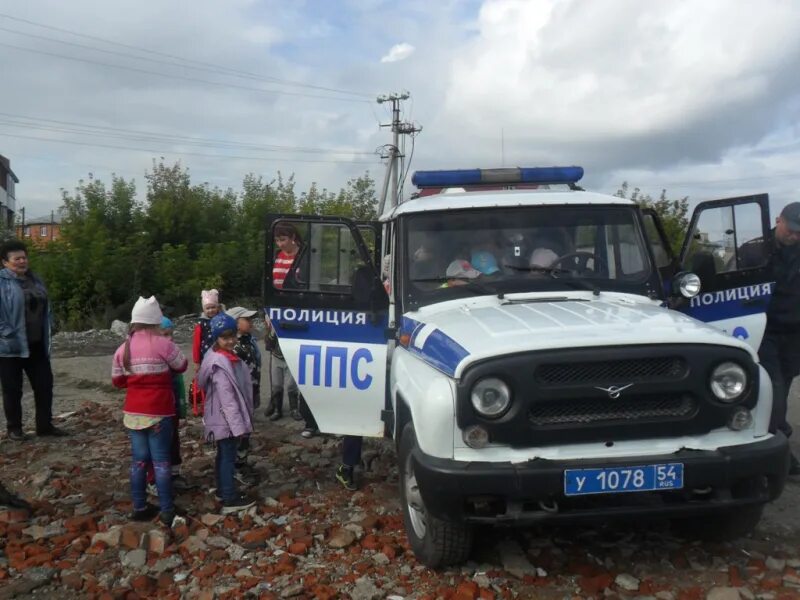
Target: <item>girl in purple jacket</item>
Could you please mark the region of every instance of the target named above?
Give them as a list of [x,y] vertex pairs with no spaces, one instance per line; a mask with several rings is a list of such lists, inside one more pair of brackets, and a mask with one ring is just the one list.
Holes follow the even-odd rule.
[[212,317],[210,324],[212,338],[214,342],[211,350],[205,354],[197,376],[198,385],[204,389],[206,398],[203,418],[206,440],[215,444],[217,452],[215,470],[217,490],[217,497],[222,499],[222,514],[228,514],[249,508],[255,504],[244,497],[237,491],[234,478],[237,450],[240,438],[253,432],[253,410],[252,383],[248,367],[232,351],[237,342],[237,321],[225,312]]

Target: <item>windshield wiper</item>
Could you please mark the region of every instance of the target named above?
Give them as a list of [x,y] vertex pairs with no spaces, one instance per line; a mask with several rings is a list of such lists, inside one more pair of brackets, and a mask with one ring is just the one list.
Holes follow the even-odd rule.
[[553,267],[531,266],[523,267],[505,264],[507,265],[503,265],[516,271],[531,272],[539,272],[547,274],[553,279],[567,283],[572,287],[592,291],[595,296],[599,296],[601,290],[594,284],[588,280],[574,277],[568,278],[559,277],[558,275],[573,272],[568,269]]
[[587,290],[592,292],[594,296],[600,296],[600,290],[595,284],[590,281],[585,279],[573,278],[560,278],[556,277],[555,279],[571,285],[572,287]]
[[508,264],[504,264],[503,266],[510,269],[515,271],[526,272],[539,272],[554,276],[554,274],[567,273],[571,272],[567,269],[550,267],[534,266],[526,266],[522,267]]
[[[486,294],[496,294],[497,292],[489,287],[485,284],[477,279],[459,279],[464,282],[462,285],[442,286],[435,289],[451,289],[466,288]],[[451,277],[435,277],[431,278],[425,278],[411,279],[410,281],[414,283],[444,283],[453,278]]]

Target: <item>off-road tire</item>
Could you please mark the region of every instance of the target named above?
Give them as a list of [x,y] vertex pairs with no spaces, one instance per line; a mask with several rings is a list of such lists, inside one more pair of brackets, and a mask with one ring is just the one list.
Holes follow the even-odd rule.
[[417,559],[422,563],[431,568],[460,564],[467,560],[472,549],[473,527],[466,523],[446,521],[436,518],[424,510],[425,534],[421,537],[416,533],[406,492],[407,470],[412,461],[409,460],[418,445],[412,423],[408,423],[403,430],[399,449],[400,493],[405,529],[411,547]]
[[683,519],[675,519],[672,523],[673,532],[686,539],[719,542],[733,541],[751,534],[757,526],[761,518],[763,510],[763,505],[756,505],[728,509],[714,513]]

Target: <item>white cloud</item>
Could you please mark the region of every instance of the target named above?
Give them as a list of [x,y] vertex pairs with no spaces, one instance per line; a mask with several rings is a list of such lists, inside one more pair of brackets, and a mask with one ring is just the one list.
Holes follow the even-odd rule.
[[[266,76],[264,81],[105,54],[2,32],[0,42],[55,53],[49,57],[0,46],[4,66],[2,112],[145,131],[258,144],[372,150],[388,141],[386,105],[368,104],[377,94],[410,90],[413,99],[403,105],[403,119],[422,124],[411,168],[463,168],[508,165],[583,164],[586,188],[613,192],[624,179],[655,194],[663,187],[696,198],[765,191],[781,198],[800,197],[800,180],[790,177],[800,146],[800,3],[777,0],[732,5],[726,0],[643,3],[638,0],[486,0],[478,6],[470,0],[408,0],[404,2],[288,3],[277,0],[231,0],[221,12],[217,0],[119,0],[120,8],[110,12],[100,0],[73,0],[69,5],[43,0],[12,0],[7,14],[173,55]],[[17,198],[30,214],[46,214],[60,203],[59,188],[71,189],[89,170],[107,181],[109,172],[136,178],[140,192],[146,188],[142,176],[154,157],[179,160],[191,168],[192,179],[237,189],[246,172],[296,174],[299,192],[314,180],[333,190],[368,169],[380,180],[383,166],[370,155],[323,155],[283,151],[267,152],[180,143],[92,137],[9,126],[0,114],[0,153],[8,156],[21,180]],[[268,78],[289,79],[316,86],[364,92],[354,103],[330,99],[333,93],[315,88],[288,87]],[[0,19],[1,26],[98,46],[102,43]],[[166,73],[167,77],[56,58],[62,54]],[[130,148],[117,149],[23,139],[10,134],[90,142]],[[301,92],[328,98],[277,95],[247,88]],[[387,50],[385,43],[403,30],[404,41]],[[300,161],[316,159],[351,162],[309,163]],[[165,56],[139,55],[169,62]],[[187,79],[213,80],[221,86]]]
[[379,60],[383,63],[388,63],[401,61],[409,57],[415,50],[414,46],[404,42],[395,45],[390,48],[389,52]]

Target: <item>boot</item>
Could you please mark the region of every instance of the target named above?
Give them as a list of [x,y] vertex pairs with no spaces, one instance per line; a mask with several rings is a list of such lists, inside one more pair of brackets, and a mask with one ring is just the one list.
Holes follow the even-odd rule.
[[290,415],[294,420],[302,422],[303,418],[299,410],[299,392],[289,392],[289,399]]
[[[274,391],[271,396],[267,414],[269,416],[269,420],[274,422],[282,418],[283,394],[283,390],[278,391]],[[269,412],[271,408],[273,411]]]

